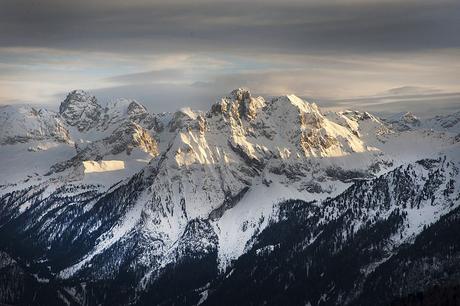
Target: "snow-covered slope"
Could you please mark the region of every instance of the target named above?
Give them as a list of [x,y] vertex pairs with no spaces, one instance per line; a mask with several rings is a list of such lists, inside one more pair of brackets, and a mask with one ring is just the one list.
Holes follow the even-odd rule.
[[[452,211],[458,213],[460,205],[459,157],[449,154],[436,159],[427,159],[399,167],[375,179],[356,183],[337,197],[319,202],[305,202],[298,200],[289,200],[280,205],[279,220],[271,222],[270,226],[257,237],[253,245],[243,257],[228,271],[203,288],[196,286],[195,294],[203,297],[203,305],[221,304],[226,305],[248,304],[288,305],[387,305],[398,296],[417,292],[430,286],[458,282],[458,263],[460,259],[458,251],[458,221],[451,222],[450,231],[436,232],[436,225]],[[433,225],[431,234],[438,245],[420,245],[417,237]],[[407,271],[407,275],[399,275],[394,270]],[[404,263],[395,266],[400,260]],[[427,257],[431,253],[436,257]]]
[[[158,156],[158,148],[156,140],[151,136],[149,132],[134,122],[124,122],[113,131],[111,135],[103,139],[92,142],[82,149],[78,148],[76,156],[66,161],[58,163],[52,166],[46,175],[49,175],[65,171],[70,172],[69,180],[82,179],[89,165],[96,165],[97,162],[103,162],[107,159],[121,157],[120,163],[128,162],[131,159],[136,159],[135,157],[129,157],[134,150],[143,155],[136,154],[137,159],[143,158],[147,162],[152,158]],[[101,167],[99,172],[104,172]],[[110,163],[104,162],[108,165]],[[108,167],[106,170],[109,171]]]

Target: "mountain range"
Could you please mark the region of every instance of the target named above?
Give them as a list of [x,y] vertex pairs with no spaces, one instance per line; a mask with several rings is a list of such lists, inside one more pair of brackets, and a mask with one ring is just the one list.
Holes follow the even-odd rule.
[[43,305],[367,305],[433,305],[427,303],[460,303],[460,112],[422,120],[407,112],[385,118],[355,110],[327,111],[294,95],[270,98],[254,97],[247,88],[238,88],[215,103],[205,112],[185,108],[173,113],[152,113],[136,100],[120,99],[103,104],[86,91],[76,90],[69,93],[56,112],[27,106],[0,106],[0,304]]

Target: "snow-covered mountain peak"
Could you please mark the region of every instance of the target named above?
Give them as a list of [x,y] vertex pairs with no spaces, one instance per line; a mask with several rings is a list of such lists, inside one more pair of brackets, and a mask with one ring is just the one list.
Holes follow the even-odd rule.
[[59,112],[62,117],[70,126],[74,126],[80,131],[86,131],[91,128],[95,126],[98,122],[101,116],[102,108],[98,103],[97,98],[82,90],[74,90],[68,94],[65,100],[60,104]]
[[60,110],[60,115],[69,126],[77,127],[78,132],[74,134],[78,138],[86,139],[89,137],[92,141],[94,137],[90,135],[96,133],[97,137],[101,137],[100,133],[111,132],[126,121],[134,122],[149,130],[153,130],[158,131],[161,127],[154,114],[150,114],[145,106],[133,99],[129,99],[123,98],[115,99],[109,102],[103,108],[95,97],[84,91],[80,90],[74,90],[68,94],[67,98],[61,103]]
[[280,98],[284,98],[282,99],[278,99],[278,101],[286,101],[286,100],[292,105],[298,108],[301,112],[315,114],[319,116],[322,115],[320,108],[314,103],[310,103],[293,94],[290,94]]
[[197,117],[198,116],[197,112],[193,110],[189,107],[183,107],[177,111],[177,116],[185,116],[193,120],[195,120]]
[[120,98],[120,99],[113,100],[108,103],[105,109],[106,114],[107,113],[116,113],[121,115],[130,116],[134,116],[136,115],[148,113],[148,112],[144,105],[133,99]]
[[302,129],[317,128],[321,128],[322,122],[326,119],[317,105],[313,103],[309,103],[294,95],[287,95],[274,98],[267,103],[267,113],[270,117],[279,118],[285,120],[285,124],[290,123],[298,123]]
[[454,113],[446,115],[440,115],[430,119],[426,120],[425,125],[429,128],[435,130],[446,131],[450,131],[451,133],[455,133],[460,136],[460,111]]
[[385,121],[391,124],[393,128],[399,131],[405,131],[410,130],[414,128],[420,127],[421,123],[420,119],[410,112],[402,112],[404,113],[399,113],[392,115],[387,118],[385,118]]
[[125,121],[129,121],[138,123],[148,129],[157,128],[158,124],[156,120],[154,115],[149,113],[145,106],[135,100],[131,99],[120,98],[115,100],[110,101],[106,106],[101,116],[101,121],[98,125],[99,129],[105,130],[111,126],[117,126],[121,123]]
[[[168,130],[170,132],[176,132],[186,127],[190,128],[196,126],[198,121],[200,121],[196,119],[202,118],[203,114],[202,112],[193,110],[189,107],[184,107],[173,113],[168,116],[163,115],[163,121],[167,122]],[[169,119],[165,117],[170,117]]]
[[0,144],[11,144],[22,143],[34,140],[52,140],[60,142],[70,142],[68,132],[62,121],[56,113],[42,109],[37,110],[36,108],[26,105],[16,106],[9,105],[0,107]]
[[129,104],[127,110],[127,114],[129,115],[133,115],[146,113],[148,112],[144,105],[141,104],[135,100],[132,100]]

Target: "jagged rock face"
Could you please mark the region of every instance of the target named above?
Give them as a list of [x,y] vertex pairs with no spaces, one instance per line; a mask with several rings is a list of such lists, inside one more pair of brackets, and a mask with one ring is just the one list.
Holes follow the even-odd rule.
[[43,109],[38,110],[32,107],[26,106],[4,106],[0,108],[0,145],[23,143],[36,140],[46,140],[62,142],[70,142],[70,138],[69,133],[64,124],[57,114]]
[[68,94],[65,100],[60,104],[59,112],[62,117],[70,126],[74,126],[80,131],[86,131],[91,128],[97,125],[101,116],[102,108],[98,103],[96,97],[92,96],[85,92],[80,90],[75,90]]
[[228,120],[232,120],[234,124],[240,125],[242,124],[241,120],[251,121],[256,118],[259,109],[263,108],[265,105],[265,100],[261,97],[254,98],[248,89],[239,88],[232,91],[229,96],[224,98],[220,101],[212,106],[210,114],[223,114]]
[[[345,155],[354,152],[362,152],[368,150],[359,137],[349,126],[343,126],[332,121],[323,115],[318,107],[314,104],[310,104],[293,95],[275,98],[267,102],[262,98],[253,98],[247,90],[238,89],[229,96],[213,106],[207,117],[215,120],[218,129],[223,127],[217,118],[222,117],[232,137],[228,140],[232,147],[245,154],[248,160],[261,160],[275,156],[285,159],[287,155],[294,157],[328,156]],[[212,120],[208,120],[208,126],[212,125]]]
[[129,155],[133,148],[138,148],[149,154],[153,157],[155,157],[159,155],[158,145],[156,141],[150,134],[146,129],[142,128],[139,124],[133,122],[131,123],[127,123],[122,125],[114,131],[114,133],[108,138],[104,140],[106,146],[113,146],[113,149],[111,150],[111,154],[118,154],[124,151]]
[[263,98],[260,97],[256,98],[252,97],[248,89],[237,89],[231,92],[230,96],[233,101],[232,102],[231,110],[233,116],[239,118],[243,118],[249,121],[255,119],[257,114],[257,111],[261,108],[265,106],[265,102]]

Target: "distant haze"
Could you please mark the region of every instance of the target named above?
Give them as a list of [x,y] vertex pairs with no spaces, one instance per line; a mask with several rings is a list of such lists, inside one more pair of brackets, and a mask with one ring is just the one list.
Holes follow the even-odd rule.
[[52,0],[0,0],[0,104],[32,103],[56,108],[69,90],[84,89],[93,93],[103,102],[117,97],[136,98],[154,112],[171,111],[183,106],[207,110],[216,99],[237,87],[248,87],[256,94],[271,96],[293,93],[328,108],[353,108],[392,113],[408,110],[422,116],[450,112],[460,109],[460,1],[395,0],[269,1],[221,1],[201,0],[197,1],[95,0],[66,1]]

